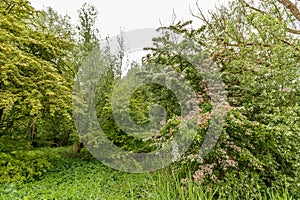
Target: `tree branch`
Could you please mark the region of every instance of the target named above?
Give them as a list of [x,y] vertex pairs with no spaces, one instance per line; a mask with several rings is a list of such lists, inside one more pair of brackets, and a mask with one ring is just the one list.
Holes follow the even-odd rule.
[[296,5],[294,4],[289,0],[278,0],[278,2],[282,4],[285,7],[290,10],[290,11],[295,18],[299,21],[300,21],[300,12]]
[[298,30],[287,28],[287,31],[290,33],[295,34],[299,34],[300,36],[300,30]]
[[255,11],[259,12],[263,14],[268,14],[266,12],[261,10],[257,8],[252,6],[245,2],[242,2],[246,5],[245,6]]
[[3,15],[8,15],[11,11],[16,5],[16,3],[13,3],[9,5],[8,6],[6,9],[6,13]]
[[287,41],[283,39],[281,39],[279,38],[280,41],[288,45],[293,47],[298,51],[300,51],[300,49],[296,46],[288,41]]
[[[293,4],[288,0],[278,0],[280,3],[284,5],[284,7],[285,7],[291,11],[293,15],[294,16],[300,21],[300,12],[294,4]],[[263,14],[268,14],[264,11],[259,9],[252,6],[245,2],[242,2],[246,5],[245,6],[253,10]],[[286,28],[287,32],[294,34],[300,34],[300,30],[290,29],[292,28]],[[280,12],[278,8],[275,3],[273,5],[278,15],[277,17],[282,21],[283,21],[283,19],[280,15]],[[291,10],[291,4],[295,7]],[[289,2],[291,3],[287,3],[288,2]],[[298,15],[298,19],[297,17]],[[293,10],[295,11],[292,11]]]

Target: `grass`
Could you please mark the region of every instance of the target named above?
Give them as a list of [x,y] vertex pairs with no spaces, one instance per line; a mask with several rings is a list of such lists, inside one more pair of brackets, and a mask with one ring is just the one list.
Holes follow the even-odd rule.
[[[53,168],[45,174],[38,180],[33,181],[4,184],[0,189],[0,199],[8,200],[17,199],[81,199],[108,199],[106,200],[141,199],[176,200],[195,199],[211,200],[216,199],[242,199],[239,191],[231,192],[228,196],[228,191],[218,187],[208,188],[202,185],[198,185],[191,181],[182,184],[180,178],[175,174],[167,170],[163,170],[155,173],[143,174],[130,174],[121,172],[108,168],[96,160],[89,157],[86,151],[81,156],[71,153],[70,149],[64,148],[53,149],[55,152],[64,155],[55,161]],[[282,191],[258,192],[256,198],[251,198],[249,194],[249,199],[261,199],[288,200],[292,199],[287,190],[283,189]]]
[[[158,173],[155,180],[150,181],[154,184],[152,193],[149,195],[150,199],[171,200],[171,199],[182,200],[229,200],[244,199],[246,200],[251,199],[264,200],[268,199],[273,200],[290,200],[294,199],[287,189],[284,188],[280,191],[268,190],[270,191],[259,191],[258,186],[252,189],[254,190],[242,191],[243,190],[233,188],[228,190],[224,187],[218,186],[208,186],[197,184],[192,181],[187,181],[183,184],[176,174],[170,172],[165,173]],[[242,187],[237,185],[236,188]]]

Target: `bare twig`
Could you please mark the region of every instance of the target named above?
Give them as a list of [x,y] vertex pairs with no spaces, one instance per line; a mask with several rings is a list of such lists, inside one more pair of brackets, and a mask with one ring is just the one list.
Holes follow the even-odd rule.
[[263,14],[268,14],[266,12],[261,10],[257,8],[252,6],[245,2],[242,2],[246,5],[245,6],[253,10]]
[[201,9],[198,3],[199,2],[196,2],[196,6],[199,13],[198,14],[198,15],[194,13],[191,9],[190,7],[189,9],[193,17],[197,18],[204,22],[206,25],[210,24],[209,20],[207,19],[206,18]]

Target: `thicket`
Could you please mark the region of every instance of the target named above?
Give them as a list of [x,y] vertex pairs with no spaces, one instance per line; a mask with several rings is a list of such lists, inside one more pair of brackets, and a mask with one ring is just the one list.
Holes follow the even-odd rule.
[[[285,1],[264,1],[257,4],[241,0],[231,3],[227,6],[220,6],[207,17],[199,10],[193,15],[203,22],[203,26],[198,29],[189,28],[190,22],[181,22],[168,27],[160,28],[164,35],[160,38],[154,39],[155,48],[150,48],[153,52],[146,57],[144,64],[148,62],[161,65],[170,66],[189,80],[202,102],[199,106],[201,110],[202,121],[199,125],[198,136],[187,153],[173,167],[182,173],[182,178],[186,177],[185,166],[192,167],[194,181],[206,185],[217,184],[231,191],[235,185],[240,185],[245,191],[250,190],[258,186],[263,190],[270,188],[280,189],[285,183],[295,197],[299,196],[298,188],[300,184],[299,169],[300,160],[299,153],[299,77],[299,39],[296,31],[299,15],[288,6]],[[220,71],[225,87],[228,105],[228,110],[221,137],[215,149],[204,158],[199,157],[199,150],[211,119],[210,115],[213,108],[211,104],[207,86],[198,72],[198,66],[190,62],[187,56],[198,56],[199,60],[214,59],[216,68]],[[132,111],[128,111],[138,124],[142,125],[149,121],[149,105],[154,102],[162,105],[167,108],[176,108],[176,99],[172,99],[166,90],[160,90],[158,86],[152,85],[140,89],[132,95]],[[172,138],[172,134],[176,134],[177,126],[182,122],[175,109],[168,117],[162,129],[154,136],[148,138],[153,147],[159,147],[161,137],[165,143]],[[117,145],[128,149],[126,135],[116,128],[106,128],[108,135],[113,129],[114,135],[123,135],[122,139],[113,136]],[[199,45],[199,55],[182,55],[187,40]],[[187,39],[177,44],[172,40],[176,34],[182,35]],[[142,77],[147,78],[147,73],[151,74],[147,68],[141,68]],[[105,109],[111,110],[109,102]],[[135,142],[133,147],[137,148],[139,143]],[[113,124],[113,120],[108,120]],[[149,149],[145,148],[145,152]]]
[[[300,177],[299,112],[299,72],[300,54],[299,25],[300,17],[298,5],[286,0],[271,0],[255,2],[244,0],[239,0],[224,6],[219,6],[206,17],[199,9],[193,12],[194,17],[202,22],[203,26],[196,28],[191,27],[192,22],[179,22],[167,27],[160,28],[161,37],[153,39],[154,47],[149,49],[151,53],[144,58],[142,66],[133,65],[127,76],[129,83],[132,76],[151,80],[156,73],[165,74],[166,82],[175,82],[179,80],[169,78],[168,70],[147,67],[151,64],[170,67],[185,78],[190,84],[198,99],[201,120],[197,126],[197,135],[188,151],[170,167],[176,172],[177,179],[209,186],[218,185],[230,194],[239,185],[239,191],[252,191],[249,197],[256,198],[255,193],[256,187],[266,191],[270,189],[279,190],[284,186],[295,198],[299,198]],[[149,84],[139,88],[130,96],[130,104],[128,109],[123,109],[122,104],[126,96],[121,93],[126,90],[126,83],[119,89],[120,95],[114,101],[120,105],[119,114],[128,113],[138,126],[145,127],[151,123],[153,105],[157,104],[165,108],[163,115],[166,119],[157,121],[162,128],[158,130],[153,126],[148,138],[143,139],[129,135],[116,124],[111,101],[113,91],[122,78],[121,65],[126,42],[119,38],[120,50],[117,55],[112,55],[108,46],[99,46],[100,39],[95,24],[98,13],[94,7],[85,3],[79,13],[80,23],[75,27],[71,25],[67,16],[60,16],[50,8],[45,11],[35,11],[26,0],[3,0],[0,4],[0,72],[1,76],[0,83],[0,162],[1,181],[10,182],[37,178],[51,167],[51,155],[39,150],[26,152],[37,147],[54,147],[68,145],[80,142],[73,121],[74,113],[79,115],[85,112],[86,94],[73,92],[74,86],[78,88],[86,87],[84,76],[78,76],[81,67],[91,67],[86,69],[85,73],[94,73],[94,65],[103,65],[104,72],[95,86],[97,115],[100,126],[110,140],[123,149],[131,152],[146,153],[160,148],[165,144],[171,142],[184,119],[181,115],[181,104],[171,90],[156,84]],[[226,94],[226,116],[223,124],[221,137],[213,150],[204,159],[199,155],[203,140],[212,121],[213,108],[211,93],[205,79],[208,74],[201,72],[204,63],[210,61],[215,63],[214,67],[220,74]],[[80,138],[83,143],[93,142],[97,146],[97,134],[88,131]],[[80,105],[78,110],[72,110],[72,102]],[[173,41],[175,35],[181,35],[183,40]],[[140,131],[128,127],[137,137]],[[95,57],[88,57],[93,52]],[[96,140],[88,140],[91,136]]]

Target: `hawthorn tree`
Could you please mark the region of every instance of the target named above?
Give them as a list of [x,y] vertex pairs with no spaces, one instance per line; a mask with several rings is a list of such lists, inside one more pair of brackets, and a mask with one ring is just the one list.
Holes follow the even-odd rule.
[[[300,111],[299,102],[299,64],[300,59],[299,42],[299,10],[296,5],[288,1],[260,1],[256,4],[245,0],[230,3],[228,7],[220,7],[216,12],[212,12],[209,20],[200,12],[196,16],[204,22],[207,28],[201,39],[208,41],[207,46],[222,73],[228,95],[228,101],[232,107],[225,125],[225,133],[219,147],[228,151],[224,156],[220,150],[216,155],[236,161],[238,167],[230,174],[225,172],[220,174],[228,178],[234,174],[240,175],[246,172],[250,177],[258,177],[261,185],[272,187],[278,186],[282,180],[287,180],[294,190],[299,183],[299,141],[299,115]],[[222,167],[219,163],[218,168],[224,171]]]
[[[259,1],[238,0],[230,3],[226,6],[218,6],[215,11],[210,11],[208,16],[204,15],[200,8],[196,11],[192,11],[193,15],[205,25],[197,29],[193,29],[186,27],[192,22],[180,23],[163,29],[183,35],[194,41],[215,61],[218,69],[221,73],[226,90],[230,110],[223,128],[223,134],[215,150],[202,160],[196,164],[194,179],[199,182],[227,184],[228,189],[235,189],[238,182],[242,181],[244,190],[249,190],[252,184],[258,184],[264,188],[279,187],[286,180],[291,191],[298,196],[297,189],[300,178],[299,131],[300,127],[299,120],[300,109],[299,104],[299,65],[300,61],[299,18],[299,10],[298,5],[287,0],[273,1],[275,0]],[[152,62],[165,63],[169,64],[179,71],[189,66],[185,59],[171,52],[166,52],[165,48],[156,48],[148,60]],[[185,158],[197,157],[197,151],[191,150]],[[161,47],[171,42],[166,34],[165,40],[160,40]],[[201,139],[191,148],[199,149],[201,145]],[[199,86],[192,77],[190,80],[195,86]],[[195,164],[195,160],[189,161]]]

